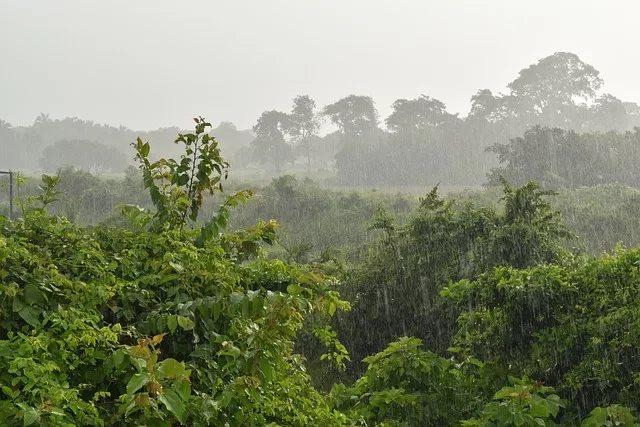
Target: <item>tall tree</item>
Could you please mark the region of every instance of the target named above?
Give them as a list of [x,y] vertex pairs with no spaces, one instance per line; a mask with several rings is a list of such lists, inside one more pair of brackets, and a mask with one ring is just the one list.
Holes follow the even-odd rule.
[[349,143],[358,142],[362,142],[368,138],[374,137],[379,129],[378,126],[378,113],[374,105],[374,101],[371,97],[354,95],[352,94],[332,104],[325,106],[323,110],[323,115],[329,118],[331,122],[339,128],[343,135],[345,141]]
[[286,131],[298,145],[305,147],[307,158],[307,172],[310,172],[311,164],[311,140],[316,137],[320,126],[320,116],[316,111],[316,102],[307,95],[301,95],[294,98],[293,103],[292,111],[288,118],[287,128]]
[[597,98],[589,110],[591,118],[589,128],[593,131],[627,130],[628,126],[628,118],[627,111],[623,102],[616,97],[610,94],[604,94]]
[[236,126],[232,122],[224,121],[219,124],[217,128],[211,130],[211,135],[214,136],[219,143],[219,146],[228,156],[233,158],[238,150],[242,149],[249,146],[254,137],[253,133],[249,130],[238,130]]
[[599,72],[592,66],[583,62],[577,55],[567,52],[557,52],[520,71],[518,77],[508,85],[513,99],[516,103],[512,106],[522,119],[530,122],[526,124],[544,124],[550,126],[568,127],[572,125],[572,117],[578,108],[576,101],[581,99],[587,101],[594,99],[603,82],[599,76]]
[[390,131],[394,132],[401,140],[414,143],[423,140],[430,130],[454,121],[457,117],[447,112],[445,104],[439,100],[423,95],[418,98],[409,100],[407,99],[398,99],[392,105],[393,111],[385,122]]
[[253,129],[256,135],[255,139],[251,143],[255,150],[256,160],[262,163],[271,163],[276,169],[280,170],[285,163],[292,163],[295,159],[292,148],[286,141],[284,135],[285,129],[289,128],[289,118],[287,114],[274,110],[263,112]]

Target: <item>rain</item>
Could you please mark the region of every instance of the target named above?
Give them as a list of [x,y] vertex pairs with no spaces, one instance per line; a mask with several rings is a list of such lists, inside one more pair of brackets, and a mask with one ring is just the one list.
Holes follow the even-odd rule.
[[637,82],[640,63],[631,52],[640,41],[636,20],[640,7],[631,1],[542,1],[532,4],[501,0],[298,2],[292,0],[176,3],[115,1],[102,4],[77,0],[18,2],[0,0],[0,54],[4,61],[0,77],[0,425],[202,426],[639,426],[640,420],[640,86]]

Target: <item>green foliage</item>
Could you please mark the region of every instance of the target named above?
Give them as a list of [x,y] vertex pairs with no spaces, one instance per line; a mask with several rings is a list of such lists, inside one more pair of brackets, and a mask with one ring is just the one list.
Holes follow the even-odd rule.
[[[504,211],[500,213],[488,208],[476,208],[470,204],[458,205],[452,200],[444,200],[435,188],[421,201],[418,211],[405,227],[396,227],[388,214],[380,211],[371,223],[372,227],[384,230],[385,235],[371,252],[368,259],[349,276],[349,286],[342,294],[353,303],[353,310],[338,317],[335,327],[356,362],[384,348],[387,343],[401,336],[414,336],[423,340],[428,349],[441,354],[450,346],[459,309],[448,301],[440,298],[440,291],[450,283],[473,278],[497,266],[511,265],[518,268],[561,261],[566,252],[560,244],[570,236],[559,217],[544,198],[553,193],[542,191],[533,182],[519,188],[513,188],[504,183]],[[357,362],[351,368],[357,372],[362,369]]]
[[[187,219],[193,224],[197,218],[205,193],[213,195],[215,191],[223,191],[222,179],[227,177],[229,164],[222,159],[216,140],[205,131],[212,126],[201,117],[193,119],[196,124],[194,133],[180,134],[174,142],[184,144],[184,152],[179,162],[173,159],[161,159],[152,163],[149,159],[151,146],[138,138],[136,143],[132,144],[136,151],[136,158],[141,164],[144,185],[149,191],[152,202],[156,209],[155,215],[144,217],[143,224],[156,231],[182,227],[188,224]],[[222,218],[216,219],[215,223],[226,226],[226,213],[222,212]],[[244,191],[237,199],[246,199],[250,194]],[[135,207],[125,206],[129,210],[137,214]]]
[[256,195],[249,204],[239,207],[230,220],[231,228],[244,228],[259,219],[276,218],[280,226],[278,243],[279,247],[270,248],[270,254],[299,263],[321,260],[335,259],[341,262],[354,262],[365,256],[368,246],[375,241],[375,235],[367,232],[366,222],[374,215],[379,206],[394,215],[399,223],[405,222],[416,202],[409,196],[369,192],[346,192],[329,190],[308,179],[302,180],[290,175],[284,175],[271,181],[268,186],[255,189]]
[[73,166],[79,168],[89,171],[93,171],[97,174],[105,171],[109,171],[117,173],[121,172],[127,167],[127,160],[124,154],[116,148],[108,146],[102,143],[86,140],[61,140],[45,148],[39,161],[43,171],[48,172],[53,172],[60,168]]
[[[220,235],[182,226],[195,221],[202,193],[219,187],[225,163],[204,130],[209,124],[198,118],[195,133],[179,137],[192,160],[148,162],[149,144],[136,144],[143,171],[157,211],[145,213],[147,229],[133,231],[126,228],[81,228],[60,217],[47,215],[46,206],[55,199],[57,178],[44,176],[41,195],[24,201],[24,219],[13,222],[0,216],[0,425],[232,425],[342,425],[345,416],[331,410],[321,394],[312,388],[301,357],[294,353],[295,336],[309,315],[329,316],[348,306],[338,298],[331,281],[311,271],[293,268],[283,262],[258,259],[260,244],[274,242],[275,223],[260,223],[251,229]],[[346,357],[334,334],[322,335],[339,362]],[[239,196],[226,201],[225,209],[237,202]]]
[[636,250],[619,250],[613,255],[597,260],[578,260],[565,266],[540,266],[522,270],[499,268],[481,275],[474,282],[462,281],[444,290],[443,295],[456,300],[461,310],[455,342],[457,346],[465,349],[479,358],[498,362],[506,372],[521,372],[543,380],[574,401],[581,414],[614,401],[635,408],[638,404],[638,377],[636,312],[638,304],[638,266],[640,253]]
[[576,188],[583,186],[592,186],[605,183],[619,183],[636,187],[640,184],[634,166],[638,153],[640,133],[638,129],[621,133],[611,131],[606,133],[586,133],[580,134],[572,130],[536,126],[527,130],[522,137],[513,138],[507,144],[497,143],[488,150],[497,154],[501,166],[493,169],[488,175],[488,185],[499,185],[500,176],[506,177],[509,181],[519,184],[534,180],[544,185],[557,188],[562,187]]
[[612,405],[605,408],[597,407],[590,413],[588,418],[584,420],[581,426],[584,427],[607,427],[611,426],[634,427],[640,425],[637,421],[637,417],[634,417],[630,409],[619,405]]
[[556,192],[541,189],[535,182],[530,182],[518,188],[511,187],[507,181],[502,179],[504,208],[504,213],[498,222],[497,227],[486,236],[482,236],[476,255],[480,265],[477,269],[478,272],[486,271],[495,266],[506,265],[520,268],[557,261],[563,256],[562,243],[575,237],[561,222],[560,215],[545,198],[551,196],[557,196]]
[[[180,160],[150,160],[150,145],[139,140],[134,144],[152,209],[126,205],[132,225],[84,228],[50,212],[66,208],[60,191],[101,182],[85,172],[62,169],[57,176],[42,176],[38,192],[21,193],[22,219],[13,222],[0,215],[0,425],[374,425],[385,426],[638,425],[631,408],[640,406],[637,317],[640,250],[619,250],[598,260],[572,255],[561,244],[574,238],[546,197],[556,195],[531,182],[515,188],[502,179],[502,208],[480,208],[441,198],[436,187],[422,199],[408,224],[402,216],[412,205],[408,198],[330,193],[309,182],[286,176],[271,182],[254,206],[241,210],[240,224],[250,218],[280,216],[289,226],[289,241],[283,242],[294,264],[266,257],[265,247],[276,242],[278,225],[273,220],[227,232],[231,209],[247,201],[252,192],[242,191],[228,198],[221,191],[228,168],[204,118],[197,118],[195,131],[177,137],[185,152]],[[360,266],[348,270],[335,253],[313,254],[312,235],[322,250],[351,241],[356,223],[365,231],[364,216],[373,217],[367,228],[379,239]],[[328,388],[338,377],[347,378],[362,373],[351,385],[336,384],[327,397],[312,386],[312,382]],[[620,209],[619,215],[629,215],[636,203],[631,196]],[[618,197],[606,189],[598,203],[608,205]],[[126,182],[134,187],[141,175],[129,169]],[[352,302],[353,311],[340,299],[338,289]],[[321,272],[337,273],[346,283],[341,283]],[[399,119],[397,125],[407,132],[410,126]]]
[[422,343],[419,339],[405,337],[391,343],[384,351],[364,359],[368,366],[364,375],[350,387],[339,385],[334,386],[331,396],[335,406],[348,414],[351,419],[364,421],[367,425],[402,426],[428,425],[449,426],[458,425],[458,421],[476,413],[483,401],[481,371],[483,364],[471,357],[459,363],[438,356],[433,353],[419,349]]
[[521,379],[510,377],[511,386],[504,387],[493,396],[493,401],[485,406],[479,419],[474,419],[462,422],[462,426],[477,427],[543,426],[557,426],[553,419],[558,416],[559,411],[564,405],[557,394],[553,394],[554,390],[539,383],[533,382],[526,376]]

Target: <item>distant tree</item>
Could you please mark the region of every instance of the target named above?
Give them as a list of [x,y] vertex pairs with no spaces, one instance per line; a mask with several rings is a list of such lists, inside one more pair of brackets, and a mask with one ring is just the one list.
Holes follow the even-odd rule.
[[490,124],[506,123],[509,120],[514,118],[513,112],[509,109],[510,99],[508,95],[494,95],[490,89],[482,89],[471,97],[471,110],[466,120],[473,122],[483,121]]
[[8,169],[16,166],[16,161],[18,160],[20,153],[19,153],[15,143],[15,132],[10,123],[0,119],[0,169]]
[[623,105],[627,114],[628,127],[632,128],[640,126],[640,107],[637,103],[631,102],[623,102]]
[[211,130],[211,135],[214,136],[219,143],[220,148],[229,156],[234,156],[238,150],[244,147],[248,147],[254,138],[254,136],[251,130],[239,130],[232,122],[224,121],[219,124],[217,128]]
[[567,127],[572,124],[572,117],[577,109],[576,100],[582,99],[587,101],[594,99],[603,82],[599,76],[599,72],[592,66],[583,62],[576,54],[565,52],[557,52],[520,71],[518,77],[507,86],[511,90],[512,109],[516,110],[521,119],[528,120],[528,124],[544,124],[550,126],[558,126]]
[[94,172],[98,174],[105,171],[117,172],[121,172],[126,168],[128,163],[125,155],[114,147],[110,147],[100,143],[86,140],[63,140],[55,143],[49,146],[44,150],[40,161],[40,165],[45,172],[52,172],[60,168],[70,166],[76,168]]
[[625,106],[621,100],[610,94],[603,94],[595,100],[595,102],[590,108],[591,117],[590,124],[590,130],[604,131],[615,130],[623,130],[628,128],[628,116]]
[[256,136],[252,143],[257,161],[263,164],[267,163],[271,163],[277,170],[281,170],[285,163],[294,163],[295,157],[292,148],[286,141],[284,136],[284,132],[289,126],[289,118],[287,114],[274,110],[263,112],[253,129]]
[[307,172],[310,172],[311,164],[311,142],[317,135],[320,124],[320,116],[316,111],[316,102],[307,95],[301,95],[294,98],[293,103],[292,111],[288,118],[286,131],[297,145],[305,147],[307,162]]
[[50,114],[40,113],[36,118],[33,125],[34,128],[44,127],[49,125],[54,122],[50,119]]
[[334,103],[324,107],[322,114],[330,119],[330,121],[338,127],[342,133],[345,142],[350,143],[358,141],[364,141],[375,136],[379,130],[378,125],[378,113],[374,105],[373,98],[366,96],[358,96],[352,94]]
[[640,128],[636,128],[633,132],[606,132],[578,133],[572,130],[535,126],[526,131],[522,137],[513,138],[506,144],[496,144],[488,149],[498,155],[500,166],[492,169],[488,176],[490,185],[500,185],[502,177],[517,184],[523,184],[530,180],[534,180],[548,187],[570,187],[591,186],[607,183],[618,183],[636,187],[640,185],[640,178],[637,173],[637,165],[640,160]]
[[426,136],[436,128],[455,121],[456,116],[447,112],[445,104],[438,100],[422,94],[419,98],[410,100],[404,99],[398,99],[392,105],[393,111],[389,117],[385,120],[387,127],[401,140],[412,143],[424,141]]

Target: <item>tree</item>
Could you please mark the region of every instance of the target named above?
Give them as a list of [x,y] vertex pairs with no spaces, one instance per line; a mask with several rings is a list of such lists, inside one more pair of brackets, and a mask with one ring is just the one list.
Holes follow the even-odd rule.
[[239,150],[250,146],[251,141],[255,138],[250,130],[238,130],[236,126],[231,122],[223,121],[216,128],[211,130],[211,135],[220,141],[220,148],[226,153],[228,157],[234,157]]
[[583,62],[576,54],[565,52],[557,52],[520,71],[518,77],[507,86],[511,92],[511,99],[515,101],[513,107],[520,118],[530,124],[545,124],[551,126],[560,126],[565,127],[576,123],[573,120],[577,107],[576,100],[581,99],[586,101],[594,99],[603,82],[599,76],[599,72],[592,66]]
[[0,169],[4,170],[12,168],[16,166],[16,164],[20,164],[19,158],[21,153],[18,150],[15,143],[15,131],[10,123],[0,119]]
[[314,137],[317,137],[317,133],[320,125],[320,117],[316,112],[316,102],[307,95],[301,95],[294,98],[293,103],[292,111],[288,118],[286,131],[298,145],[304,146],[306,150],[307,160],[307,172],[310,172],[311,162],[311,142]]
[[445,104],[438,100],[422,94],[419,98],[410,100],[404,99],[398,99],[392,104],[393,110],[391,114],[385,121],[388,129],[404,140],[410,142],[416,142],[423,139],[422,136],[431,129],[453,122],[457,117],[447,112]]
[[378,131],[378,113],[374,105],[374,101],[369,96],[358,96],[352,94],[334,103],[324,107],[322,114],[330,119],[330,121],[338,127],[342,133],[345,142],[350,143],[359,142],[363,142],[375,136]]
[[285,163],[292,163],[296,160],[291,147],[285,140],[284,132],[289,126],[289,118],[287,114],[274,110],[263,112],[253,129],[256,136],[251,144],[254,147],[256,158],[260,163],[271,163],[279,171]]
[[624,104],[621,100],[612,95],[607,93],[602,95],[596,99],[594,104],[590,108],[590,113],[591,119],[589,124],[590,130],[601,131],[620,130],[624,130],[628,128],[628,114]]
[[127,166],[127,160],[124,154],[115,148],[96,142],[84,140],[63,140],[55,143],[45,148],[40,159],[40,165],[45,172],[52,172],[62,167],[67,166],[75,167],[89,171],[93,171],[97,174],[103,171],[122,172]]
[[508,95],[494,95],[490,89],[482,89],[470,98],[472,105],[467,120],[473,122],[482,121],[491,124],[505,123],[509,120],[514,118],[512,111],[508,108],[510,99]]

